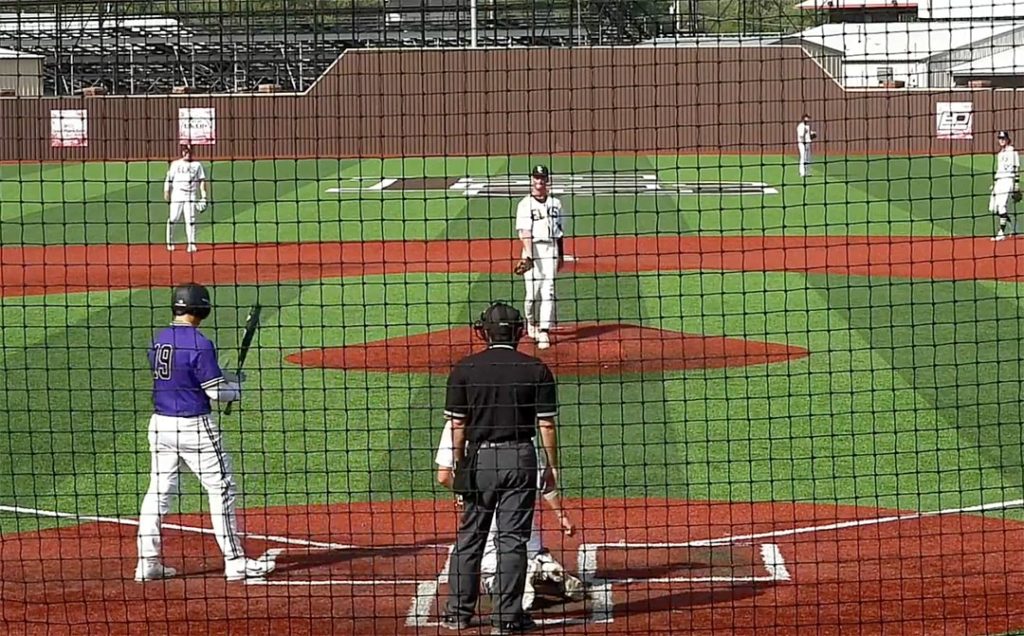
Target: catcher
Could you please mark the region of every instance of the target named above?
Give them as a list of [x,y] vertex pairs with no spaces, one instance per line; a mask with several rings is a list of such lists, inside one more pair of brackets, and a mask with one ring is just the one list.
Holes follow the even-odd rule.
[[556,314],[555,280],[564,258],[563,206],[559,199],[549,194],[550,172],[545,165],[537,165],[531,173],[531,193],[522,199],[517,206],[515,227],[522,244],[522,254],[513,271],[517,275],[524,276],[526,287],[524,311],[527,322],[527,335],[535,341],[538,349],[547,349],[551,344],[549,331],[553,326]]
[[168,221],[166,227],[166,242],[168,251],[175,250],[174,235],[174,225],[184,215],[188,252],[196,252],[196,214],[204,211],[207,206],[206,175],[201,163],[193,160],[191,147],[185,144],[181,149],[181,157],[170,164],[164,183],[164,199],[170,204]]
[[[538,591],[545,595],[549,593],[558,598],[573,601],[581,601],[586,595],[585,587],[581,580],[568,572],[543,546],[535,514],[527,551],[528,558],[526,584],[523,599],[523,610],[528,611],[533,607]],[[538,483],[544,499],[557,516],[563,533],[571,537],[575,532],[575,526],[562,507],[558,491],[547,488],[548,472],[544,464],[544,455],[538,447]],[[446,422],[435,458],[438,482],[447,488],[452,488],[454,464],[452,449],[452,434],[450,422]],[[490,527],[481,567],[483,586],[489,593],[493,584],[497,565],[497,552],[495,540],[496,516]]]

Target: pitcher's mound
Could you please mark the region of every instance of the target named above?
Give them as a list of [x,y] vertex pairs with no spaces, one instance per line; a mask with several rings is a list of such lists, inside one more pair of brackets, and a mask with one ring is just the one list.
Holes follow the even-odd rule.
[[[552,333],[552,347],[546,350],[537,350],[531,338],[524,338],[519,350],[536,355],[548,363],[556,374],[579,376],[606,374],[643,373],[775,363],[806,356],[808,351],[800,347],[743,339],[697,335],[626,324],[579,323],[559,328]],[[358,345],[303,351],[287,356],[285,360],[302,366],[387,372],[448,374],[454,362],[485,345],[468,326],[454,329],[372,342]]]

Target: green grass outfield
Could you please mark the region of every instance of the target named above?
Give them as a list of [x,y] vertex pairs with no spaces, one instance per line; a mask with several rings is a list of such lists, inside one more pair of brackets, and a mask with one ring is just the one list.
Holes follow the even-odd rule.
[[[722,500],[792,500],[929,510],[1019,498],[1022,483],[1020,342],[1023,335],[1018,284],[991,281],[935,282],[803,273],[685,272],[572,276],[559,278],[560,319],[612,320],[703,334],[751,338],[806,347],[812,355],[793,363],[646,376],[563,379],[561,422],[565,489],[570,497],[662,496]],[[629,193],[612,196],[565,195],[572,235],[693,234],[990,235],[994,224],[986,209],[992,157],[890,159],[833,157],[802,183],[790,158],[657,156],[306,161],[215,162],[210,170],[213,207],[200,218],[200,243],[511,237],[514,199],[414,191],[328,193],[327,188],[354,184],[356,178],[526,175],[536,161],[549,161],[557,181],[570,174],[643,172],[670,181],[743,181],[768,183],[779,192],[765,195]],[[212,289],[217,309],[207,328],[231,364],[245,311],[258,294],[265,307],[258,348],[247,361],[250,388],[241,412],[221,419],[246,507],[445,496],[434,486],[432,458],[440,428],[444,378],[298,368],[282,358],[301,349],[352,344],[466,324],[494,297],[521,301],[523,290],[510,275],[400,274]],[[145,352],[152,333],[168,321],[166,288],[2,299],[0,504],[134,518],[148,481],[147,427],[150,381]],[[163,242],[166,207],[160,195],[166,163],[0,166],[0,242],[2,246]],[[55,524],[51,520],[0,513],[0,532],[26,531]],[[194,478],[182,481],[181,511],[203,510],[205,505]]]

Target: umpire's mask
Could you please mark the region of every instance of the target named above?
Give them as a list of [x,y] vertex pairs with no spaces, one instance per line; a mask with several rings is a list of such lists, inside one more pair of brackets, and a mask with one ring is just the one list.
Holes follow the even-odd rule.
[[525,325],[520,312],[508,304],[500,302],[495,302],[485,311],[481,314],[479,319],[474,326],[478,333],[491,345],[499,344],[516,346],[522,337],[525,330]]

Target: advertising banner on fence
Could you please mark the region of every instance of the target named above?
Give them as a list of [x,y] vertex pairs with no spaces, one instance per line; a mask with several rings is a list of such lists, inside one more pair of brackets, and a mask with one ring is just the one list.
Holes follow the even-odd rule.
[[50,127],[51,135],[51,147],[84,147],[88,145],[87,110],[51,110],[51,123]]
[[955,139],[973,139],[973,113],[972,102],[937,102],[936,107],[936,129],[938,138]]
[[212,145],[216,143],[216,133],[215,108],[180,108],[178,125],[179,133],[179,142],[183,144],[202,145]]

